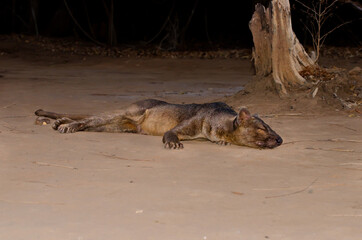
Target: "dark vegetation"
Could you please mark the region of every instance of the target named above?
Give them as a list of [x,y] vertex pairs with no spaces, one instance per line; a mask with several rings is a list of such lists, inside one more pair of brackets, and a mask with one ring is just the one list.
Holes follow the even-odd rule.
[[[75,1],[69,0],[1,0],[0,5],[0,34],[19,34],[57,38],[69,38],[93,42],[98,45],[111,46],[119,45],[150,46],[165,50],[176,50],[234,48],[250,48],[252,44],[252,37],[248,25],[253,12],[253,6],[258,2],[267,5],[268,0],[238,1],[227,0],[223,1],[193,0],[141,0],[129,1],[97,0],[93,1],[79,0]],[[334,26],[344,22],[353,20],[353,22],[338,29],[327,39],[326,44],[337,45],[359,46],[361,42],[360,20],[361,12],[352,4],[341,2],[337,6],[332,17],[328,19],[327,25]],[[308,20],[300,5],[296,1],[291,0],[293,23],[295,32],[302,43],[311,45],[309,34],[306,30],[304,24]],[[310,0],[304,0],[301,2],[310,3]]]
[[[192,58],[210,59],[219,58],[251,59],[251,50],[253,46],[252,36],[249,26],[256,2],[268,6],[270,0],[235,1],[181,0],[137,0],[131,1],[97,0],[92,1],[80,0],[1,0],[0,5],[0,55],[24,53],[41,58],[44,56],[63,57],[66,62],[74,55],[86,60],[88,56]],[[339,108],[360,113],[362,92],[360,63],[361,59],[361,26],[362,4],[356,0],[327,0],[333,3],[333,10],[324,24],[321,35],[334,29],[329,35],[321,51],[321,55],[327,57],[318,63],[321,68],[304,69],[300,74],[310,83],[310,87],[293,93],[287,100],[279,98],[276,94],[275,87],[270,84],[270,78],[252,82],[241,91],[226,101],[232,105],[239,105],[246,102],[257,103],[258,99],[264,99],[266,93],[272,94],[268,97],[277,103],[278,109],[308,111],[318,105],[323,109],[328,105],[333,111]],[[307,27],[314,20],[302,4],[310,6],[321,0],[290,0],[293,29],[299,40],[310,54],[313,49],[313,42]]]

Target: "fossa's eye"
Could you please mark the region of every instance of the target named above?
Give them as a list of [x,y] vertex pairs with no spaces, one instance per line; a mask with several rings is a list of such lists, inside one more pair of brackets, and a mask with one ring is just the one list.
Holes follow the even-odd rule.
[[257,133],[260,135],[264,136],[268,135],[267,134],[265,129],[258,128],[260,129],[257,129]]
[[258,122],[256,126],[258,130],[266,131],[267,130],[263,124],[259,123]]

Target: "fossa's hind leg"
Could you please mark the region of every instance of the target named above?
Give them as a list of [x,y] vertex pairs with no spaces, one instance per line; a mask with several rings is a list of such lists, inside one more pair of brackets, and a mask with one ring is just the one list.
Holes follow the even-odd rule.
[[[102,127],[110,123],[110,119],[99,117],[93,117],[87,118],[77,121],[71,119],[66,117],[62,117],[64,118],[57,119],[53,124],[53,129],[56,130],[61,133],[73,133],[79,131],[92,131],[96,129],[102,129]],[[103,130],[98,130],[101,131]]]
[[75,122],[73,122],[66,124],[62,124],[57,128],[58,132],[63,133],[72,133],[82,130],[82,123],[74,121]]
[[61,133],[73,133],[79,131],[104,132],[139,132],[136,124],[133,120],[129,119],[121,114],[119,115],[104,115],[87,118],[77,121],[75,121],[69,118],[63,118],[56,120],[54,124],[53,123],[53,128]]
[[79,121],[75,121],[69,118],[65,117],[58,119],[53,123],[52,127],[55,131],[56,130],[61,133],[73,133],[79,131],[82,127],[83,124]]
[[71,119],[66,117],[65,117],[58,119],[55,121],[54,122],[52,125],[52,127],[54,130],[58,130],[58,127],[63,124],[68,124],[72,122],[73,122],[75,121]]

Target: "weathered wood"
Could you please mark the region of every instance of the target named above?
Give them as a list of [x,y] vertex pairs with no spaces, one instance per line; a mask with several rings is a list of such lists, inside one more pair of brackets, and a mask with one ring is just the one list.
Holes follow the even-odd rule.
[[[254,44],[253,55],[254,63],[257,75],[261,76],[265,76],[269,75],[272,71],[272,60],[271,37],[269,24],[270,20],[270,10],[266,11],[263,5],[257,4],[255,7],[255,12],[250,22],[249,26],[253,35],[253,40]],[[253,34],[257,32],[259,34]]]
[[257,76],[267,76],[272,74],[277,91],[281,96],[288,95],[288,88],[307,85],[306,81],[299,73],[303,68],[314,64],[313,60],[310,58],[298,40],[292,29],[290,9],[289,0],[272,0],[267,10],[263,5],[259,4],[255,5],[255,11],[250,22],[249,26],[253,36],[254,45],[253,56]]

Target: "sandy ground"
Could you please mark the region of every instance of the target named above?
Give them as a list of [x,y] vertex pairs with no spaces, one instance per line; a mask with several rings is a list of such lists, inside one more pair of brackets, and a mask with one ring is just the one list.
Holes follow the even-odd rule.
[[39,108],[63,112],[96,113],[118,109],[134,101],[150,97],[181,103],[213,101],[237,92],[244,84],[252,79],[249,60],[106,59],[102,58],[83,59],[75,57],[71,60],[47,58],[25,58],[6,54],[0,57],[0,240],[7,240],[97,240],[101,239],[160,240],[309,239],[362,239],[362,126],[360,117],[349,117],[344,114],[335,115],[283,116],[266,117],[265,121],[283,137],[285,143],[275,150],[258,150],[245,147],[221,146],[204,141],[189,141],[184,143],[185,150],[167,150],[163,148],[160,137],[129,134],[89,133],[82,132],[64,135],[52,130],[50,126],[35,126],[33,112]]

